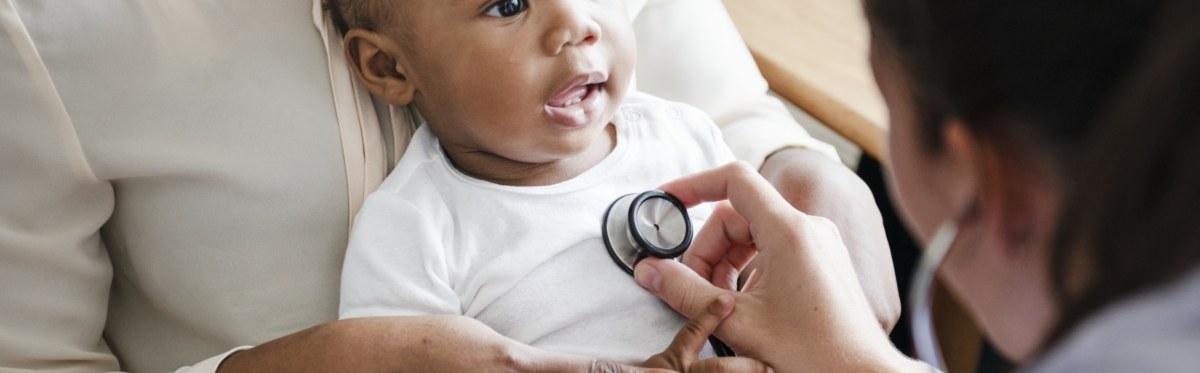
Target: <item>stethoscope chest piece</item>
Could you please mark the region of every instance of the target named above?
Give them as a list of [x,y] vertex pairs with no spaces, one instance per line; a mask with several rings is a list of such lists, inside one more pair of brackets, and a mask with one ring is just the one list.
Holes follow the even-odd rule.
[[638,261],[649,256],[661,258],[675,258],[683,254],[691,243],[693,231],[686,207],[675,197],[661,191],[653,190],[648,192],[628,194],[620,197],[611,204],[605,214],[602,236],[611,258],[627,273],[632,274],[634,266]]

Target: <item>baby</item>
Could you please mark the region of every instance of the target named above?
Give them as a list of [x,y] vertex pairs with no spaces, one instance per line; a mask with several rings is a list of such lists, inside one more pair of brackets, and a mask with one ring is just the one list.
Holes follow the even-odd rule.
[[[510,338],[545,349],[637,363],[664,349],[686,320],[640,287],[609,257],[601,237],[601,219],[610,203],[622,195],[648,190],[677,177],[715,167],[733,160],[715,124],[700,110],[629,90],[637,49],[623,0],[402,0],[398,1],[340,0],[329,5],[345,37],[346,54],[361,81],[377,97],[393,105],[412,105],[427,122],[417,130],[404,156],[378,190],[368,197],[352,229],[343,269],[340,311],[341,318],[393,315],[458,314],[476,318]],[[709,215],[707,206],[690,210],[696,227]]]

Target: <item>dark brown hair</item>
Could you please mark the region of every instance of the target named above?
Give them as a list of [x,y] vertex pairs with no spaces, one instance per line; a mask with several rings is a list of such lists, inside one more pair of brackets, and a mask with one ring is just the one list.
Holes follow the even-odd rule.
[[[1063,213],[1052,259],[1056,290],[1062,300],[1062,321],[1052,338],[1059,338],[1092,312],[1122,298],[1173,280],[1200,267],[1200,95],[1200,34],[1195,31],[1195,21],[1200,15],[1200,3],[1193,0],[1176,0],[1164,7],[1161,20],[1154,29],[1143,58],[1123,81],[1080,154],[1074,190]],[[1075,259],[1084,259],[1089,273],[1080,284],[1070,283]]]
[[924,149],[940,152],[942,127],[949,119],[957,119],[979,136],[1004,138],[1004,144],[1021,144],[1008,150],[1015,158],[1032,151],[1052,160],[1053,168],[1062,176],[1065,202],[1050,253],[1051,279],[1061,318],[1048,343],[1054,342],[1088,316],[1116,301],[1166,283],[1200,267],[1200,115],[1200,33],[1187,29],[1200,15],[1195,0],[863,0],[871,26],[873,52],[898,65],[908,81],[916,106]]
[[389,20],[389,6],[386,1],[378,0],[323,0],[323,8],[329,13],[335,28],[343,35],[351,28],[362,28],[370,30],[378,30],[380,24]]

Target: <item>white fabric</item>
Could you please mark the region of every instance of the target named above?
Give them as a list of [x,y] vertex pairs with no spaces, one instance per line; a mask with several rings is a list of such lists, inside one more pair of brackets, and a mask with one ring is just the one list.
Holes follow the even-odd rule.
[[[343,269],[340,318],[395,315],[460,314],[475,318],[508,337],[548,350],[583,354],[637,363],[664,349],[686,320],[640,286],[609,257],[601,237],[602,219],[609,205],[622,195],[649,190],[674,178],[715,167],[733,160],[711,120],[700,110],[633,92],[612,121],[617,131],[617,145],[605,159],[575,178],[554,185],[531,187],[504,186],[470,178],[454,168],[426,126],[419,129],[399,165],[376,192],[368,197],[352,232]],[[704,205],[689,210],[697,227],[707,218],[710,208]]]
[[251,348],[254,346],[240,346],[219,355],[208,358],[191,366],[185,366],[174,371],[178,373],[215,372],[224,360],[226,358],[236,352]]
[[[339,126],[345,160],[348,185],[348,201],[351,212],[360,208],[366,195],[375,190],[387,169],[385,144],[375,108],[367,90],[352,74],[345,58],[341,58],[343,47],[341,39],[332,33],[332,22],[324,13],[320,1],[313,1],[313,22],[320,30],[329,65],[330,79],[334,95],[334,106]],[[353,221],[352,214],[347,225],[352,227]],[[400,128],[407,129],[412,128],[406,126]]]
[[739,159],[760,167],[768,155],[786,147],[797,147],[815,150],[837,161],[838,157],[835,148],[813,138],[797,123],[779,100],[767,94],[768,87],[720,0],[650,0],[635,20],[638,45],[637,88],[641,91],[651,93],[669,100],[685,102],[706,111],[722,129],[725,141]]
[[1082,323],[1028,371],[1037,372],[1195,372],[1200,366],[1200,268],[1190,274],[1160,289],[1125,300],[1108,307]]
[[[341,52],[327,52],[310,2],[288,0],[71,2],[34,0],[0,0],[0,219],[0,370],[25,368],[55,371],[170,371],[218,356],[236,346],[257,344],[336,318],[340,269],[353,209],[350,190],[368,185],[368,161],[401,153],[386,148],[387,143],[403,145],[403,128],[389,128],[390,109],[377,111],[384,149],[355,155],[355,141],[365,149],[381,149],[362,123],[341,124],[338,105],[349,92],[333,89],[331,64]],[[654,45],[686,58],[747,59],[737,38],[717,38],[701,45],[678,42],[685,33],[732,35],[719,2],[712,0],[651,1],[639,15],[660,23],[637,22],[637,38],[643,47]],[[726,137],[751,138],[737,148],[770,147],[781,134],[767,125],[741,125],[779,120],[781,127],[799,126],[774,110],[736,110],[700,103],[700,107],[717,117]],[[731,69],[715,75],[682,64],[667,72],[701,77],[732,97],[764,97],[761,85],[724,82],[744,75]],[[658,72],[641,71],[641,89],[675,98],[689,87],[671,87]],[[351,169],[361,169],[362,181],[352,180]],[[641,70],[653,58],[643,51]],[[796,143],[812,141],[798,135]]]

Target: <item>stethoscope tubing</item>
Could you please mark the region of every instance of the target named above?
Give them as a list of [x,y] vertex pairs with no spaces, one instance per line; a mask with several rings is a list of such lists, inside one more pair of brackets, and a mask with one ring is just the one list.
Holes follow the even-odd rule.
[[935,233],[918,263],[913,279],[910,285],[909,304],[913,305],[913,313],[911,319],[912,334],[918,359],[930,364],[936,371],[945,371],[945,366],[938,343],[934,325],[932,319],[932,287],[937,270],[943,261],[954,242],[958,232],[958,225],[952,220],[944,223]]

